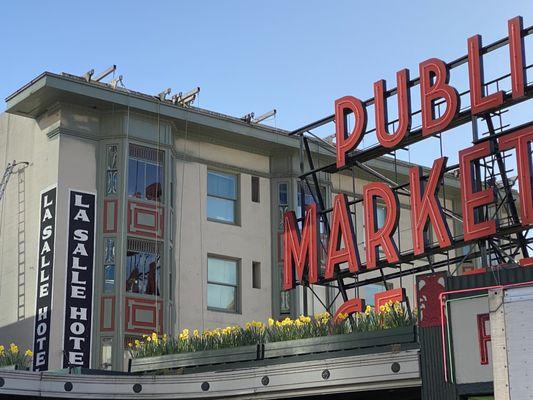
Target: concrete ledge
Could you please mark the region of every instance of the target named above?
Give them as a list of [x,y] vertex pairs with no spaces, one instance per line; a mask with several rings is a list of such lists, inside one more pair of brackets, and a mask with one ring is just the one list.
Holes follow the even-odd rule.
[[170,398],[252,398],[262,399],[280,398],[398,388],[416,387],[421,385],[418,350],[408,350],[395,353],[386,353],[325,359],[313,361],[299,362],[224,371],[182,375],[160,376],[152,376],[72,375],[48,373],[9,371],[0,372],[0,396],[23,396],[100,399],[109,398],[115,399]]

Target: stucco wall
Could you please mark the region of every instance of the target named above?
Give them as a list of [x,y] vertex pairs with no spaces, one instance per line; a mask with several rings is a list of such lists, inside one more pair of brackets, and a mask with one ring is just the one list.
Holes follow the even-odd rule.
[[[30,162],[27,167],[17,166],[11,176],[3,197],[0,201],[0,302],[2,309],[0,313],[0,344],[7,344],[13,341],[25,348],[32,348],[36,294],[36,281],[38,270],[38,241],[40,198],[40,191],[58,182],[58,165],[59,143],[58,136],[50,139],[42,130],[58,119],[58,113],[52,112],[38,121],[28,118],[2,113],[0,117],[0,167],[2,176],[6,165],[14,160]],[[19,295],[22,306],[19,313]]]
[[[251,199],[251,174],[242,171],[255,171],[259,174],[269,172],[269,157],[227,148],[212,144],[180,140],[176,145],[176,150],[185,152],[191,156],[201,157],[205,162],[178,160],[176,164],[176,221],[175,234],[176,238],[175,259],[178,275],[175,288],[176,298],[176,329],[208,329],[235,324],[243,324],[254,319],[265,321],[271,314],[270,199],[270,186],[268,178],[260,177],[260,203],[254,203]],[[209,254],[240,259],[240,303],[238,314],[207,310],[207,259]],[[207,221],[207,174],[209,168],[236,173],[238,177],[239,196],[238,205],[238,225]],[[261,262],[261,289],[252,288],[252,261]]]

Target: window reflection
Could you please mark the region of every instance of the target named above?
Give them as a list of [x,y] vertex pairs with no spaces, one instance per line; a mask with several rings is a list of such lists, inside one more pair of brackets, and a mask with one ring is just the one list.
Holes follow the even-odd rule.
[[128,247],[126,263],[126,291],[134,293],[160,296],[160,277],[161,271],[160,256],[156,250],[154,243],[133,239],[128,240]]
[[209,308],[237,312],[238,290],[238,261],[234,260],[224,259],[212,257],[208,257],[208,277],[207,304]]
[[134,145],[130,145],[130,151],[128,163],[128,196],[144,200],[156,201],[160,202],[163,201],[163,185],[164,181],[163,162],[163,152],[141,146]]
[[237,176],[235,175],[214,171],[208,171],[207,202],[207,215],[209,219],[232,223],[236,223],[236,216],[237,184]]

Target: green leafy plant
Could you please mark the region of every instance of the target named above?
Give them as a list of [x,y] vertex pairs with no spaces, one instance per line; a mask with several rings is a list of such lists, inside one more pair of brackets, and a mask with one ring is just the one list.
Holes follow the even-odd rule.
[[31,350],[27,350],[23,353],[19,351],[19,347],[15,343],[11,343],[7,349],[2,345],[0,345],[0,367],[10,366],[13,365],[20,369],[26,369],[30,367],[33,354]]
[[232,326],[210,330],[206,330],[201,333],[197,330],[191,332],[186,328],[175,338],[165,335],[159,336],[155,333],[149,336],[145,335],[142,340],[136,340],[127,344],[132,358],[146,357],[180,353],[220,349],[259,344],[259,343],[284,341],[344,334],[355,332],[368,332],[415,325],[417,315],[407,312],[402,304],[389,302],[378,310],[368,306],[363,313],[355,313],[351,319],[345,314],[340,314],[334,319],[326,312],[311,317],[302,315],[296,319],[286,318],[279,321],[270,318],[267,324],[255,321],[246,324],[244,328],[239,326]]

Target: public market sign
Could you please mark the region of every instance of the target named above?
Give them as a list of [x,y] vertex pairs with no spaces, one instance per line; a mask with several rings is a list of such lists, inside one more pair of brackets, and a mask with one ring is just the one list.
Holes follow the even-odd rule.
[[39,247],[36,304],[33,347],[34,351],[33,366],[33,371],[44,371],[48,369],[49,357],[49,350],[52,304],[52,282],[54,265],[55,251],[56,217],[56,196],[57,188],[53,187],[42,192],[40,196],[40,212]]
[[[509,68],[511,83],[511,94],[500,91],[488,95],[484,95],[483,62],[483,50],[479,34],[467,40],[468,54],[467,58],[470,95],[470,108],[460,112],[460,97],[456,89],[449,82],[450,66],[440,59],[432,58],[419,64],[419,81],[411,81],[407,68],[397,72],[397,91],[386,93],[386,82],[381,80],[374,83],[374,95],[376,136],[381,146],[391,151],[402,148],[415,132],[411,130],[412,117],[410,95],[410,87],[419,84],[421,109],[421,140],[457,126],[459,117],[464,121],[510,105],[528,94],[522,21],[521,16],[508,21]],[[346,194],[339,194],[334,197],[324,276],[318,276],[319,227],[317,207],[314,203],[306,207],[301,231],[294,210],[284,214],[284,269],[283,288],[287,290],[304,281],[312,284],[334,279],[341,264],[346,264],[350,273],[357,274],[366,270],[400,263],[400,256],[393,236],[397,229],[400,213],[398,196],[395,190],[383,182],[372,182],[363,186],[364,232],[366,263],[361,263]],[[494,138],[477,140],[473,146],[459,152],[459,172],[462,201],[464,243],[496,234],[497,225],[495,220],[478,218],[477,209],[494,202],[494,193],[491,189],[477,190],[473,168],[475,162],[499,151],[516,150],[521,226],[533,225],[533,208],[531,142],[533,138],[533,122],[520,127],[500,133]],[[411,196],[411,229],[414,259],[427,256],[428,230],[430,225],[436,235],[441,250],[452,248],[454,243],[438,197],[440,184],[446,171],[447,157],[442,157],[434,161],[428,176],[424,177],[419,166],[409,169],[409,184]],[[367,121],[366,103],[353,96],[345,96],[335,101],[336,149],[336,170],[349,166],[351,154],[357,147],[365,134]],[[395,131],[389,131],[386,97],[397,93],[398,107],[398,120]],[[386,208],[385,222],[377,228],[377,202]],[[355,123],[351,131],[347,130],[347,116],[354,114]],[[438,115],[434,112],[437,101],[444,111]],[[385,260],[379,260],[378,248],[383,250]]]
[[68,242],[64,334],[64,350],[63,367],[76,366],[90,368],[92,316],[93,294],[94,252],[95,230],[95,216],[96,194],[70,190],[69,196]]

